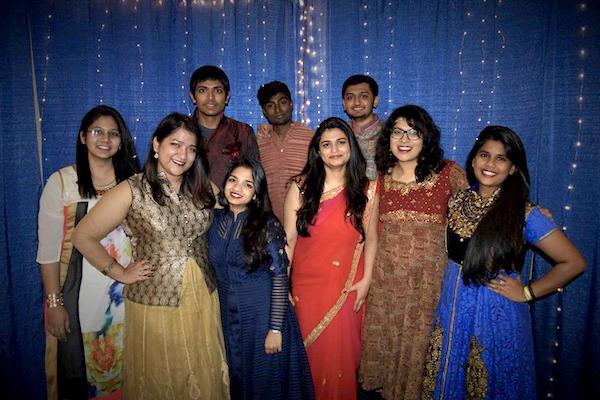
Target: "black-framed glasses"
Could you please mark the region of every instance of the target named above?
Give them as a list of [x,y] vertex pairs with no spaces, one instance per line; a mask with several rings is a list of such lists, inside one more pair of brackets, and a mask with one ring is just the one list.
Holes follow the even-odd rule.
[[115,130],[109,131],[104,131],[103,129],[99,128],[93,128],[92,130],[88,131],[93,137],[100,137],[106,135],[108,135],[108,137],[116,139],[121,137],[121,133],[120,132]]
[[408,140],[415,141],[421,138],[422,137],[421,133],[413,128],[412,128],[408,130],[404,130],[398,128],[394,129],[393,128],[390,138],[393,140],[402,140],[402,138],[406,135],[408,139]]

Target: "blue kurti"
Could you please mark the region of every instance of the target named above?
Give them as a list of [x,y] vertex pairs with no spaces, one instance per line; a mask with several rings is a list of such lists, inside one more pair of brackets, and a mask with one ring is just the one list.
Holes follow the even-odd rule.
[[[283,228],[274,216],[266,224],[268,242],[267,250],[272,259],[253,272],[248,272],[243,250],[243,239],[239,234],[247,213],[241,213],[235,220],[232,211],[215,209],[213,224],[209,232],[209,248],[210,260],[215,270],[221,307],[221,316],[231,383],[231,399],[314,399],[313,385],[304,346],[295,313],[288,299],[287,258],[284,249],[285,244]],[[270,354],[265,353],[265,340],[270,328],[282,330],[282,353]]]
[[[460,238],[448,227],[448,249],[450,258],[446,268],[440,299],[434,318],[429,350],[425,365],[422,399],[536,399],[536,389],[534,353],[529,304],[517,303],[491,291],[487,286],[464,285],[461,260],[452,260],[454,254],[458,254],[462,251],[453,251],[455,246],[466,246],[468,239]],[[526,217],[524,237],[527,241],[535,244],[556,230],[554,222],[542,214],[538,208],[533,208]],[[517,273],[501,273],[516,279]]]

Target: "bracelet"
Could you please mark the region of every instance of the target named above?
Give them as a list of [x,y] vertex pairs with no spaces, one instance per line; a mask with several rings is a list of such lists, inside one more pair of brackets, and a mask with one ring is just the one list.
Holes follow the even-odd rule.
[[46,296],[46,304],[48,308],[53,308],[64,305],[63,297],[63,293],[51,293]]
[[534,293],[531,286],[531,280],[528,285],[526,287],[528,288],[529,292],[530,296],[531,294],[532,301],[537,299],[537,298]]
[[525,297],[527,302],[531,302],[533,299],[530,292],[529,286],[525,286],[523,287],[524,295]]
[[278,329],[270,329],[270,332],[277,334],[279,334],[282,332]]
[[117,264],[116,260],[112,259],[108,266],[103,270],[101,271],[103,275],[108,275],[108,274]]

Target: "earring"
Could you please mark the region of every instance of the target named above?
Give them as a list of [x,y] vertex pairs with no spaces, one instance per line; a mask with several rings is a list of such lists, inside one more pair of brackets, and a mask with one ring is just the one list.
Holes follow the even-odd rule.
[[156,159],[160,158],[159,157],[157,152],[155,152],[154,157]]
[[119,145],[118,150],[119,152],[122,148],[122,145]]

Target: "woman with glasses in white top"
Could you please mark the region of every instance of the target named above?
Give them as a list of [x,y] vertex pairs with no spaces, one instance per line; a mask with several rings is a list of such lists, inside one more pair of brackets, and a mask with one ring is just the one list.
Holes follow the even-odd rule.
[[[83,118],[76,138],[76,162],[53,173],[46,183],[40,202],[38,236],[39,240],[37,261],[40,265],[46,300],[46,368],[48,399],[96,398],[118,393],[122,383],[121,360],[123,329],[123,285],[100,273],[86,261],[71,243],[71,234],[74,228],[105,192],[139,171],[140,167],[133,140],[125,122],[118,111],[108,106],[100,105],[87,112]],[[131,244],[120,225],[103,239],[102,244],[123,266],[131,261]]]

